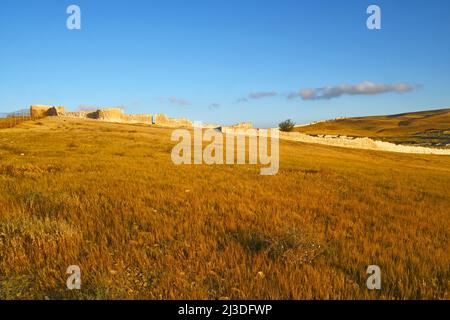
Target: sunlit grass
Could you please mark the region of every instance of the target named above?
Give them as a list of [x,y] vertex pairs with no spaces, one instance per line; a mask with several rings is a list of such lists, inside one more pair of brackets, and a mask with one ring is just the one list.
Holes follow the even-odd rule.
[[[0,299],[58,298],[207,299],[227,298],[244,299],[418,299],[449,299],[450,259],[450,157],[400,154],[348,149],[281,141],[279,174],[272,176],[261,176],[257,165],[196,165],[176,166],[171,162],[170,153],[174,142],[170,141],[171,130],[143,126],[47,118],[0,131]],[[382,272],[382,291],[376,292],[366,289],[366,267],[372,264],[380,265]],[[82,291],[69,291],[66,287],[66,268],[74,263],[82,269]]]
[[450,145],[450,136],[447,131],[450,129],[450,109],[442,109],[408,113],[396,115],[359,117],[340,119],[317,123],[312,125],[297,127],[293,130],[312,135],[342,135],[358,137],[370,137],[377,140],[381,140],[399,144],[433,146],[444,147]]

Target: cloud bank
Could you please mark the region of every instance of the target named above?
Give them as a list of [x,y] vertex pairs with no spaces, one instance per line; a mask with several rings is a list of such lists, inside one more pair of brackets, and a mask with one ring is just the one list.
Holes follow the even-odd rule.
[[304,100],[326,100],[339,97],[343,95],[373,95],[391,92],[404,93],[412,91],[419,88],[418,86],[411,85],[407,83],[381,84],[377,84],[369,81],[364,81],[355,85],[349,85],[345,84],[336,86],[330,86],[319,88],[313,88],[303,89],[297,92],[293,92],[287,95],[288,99],[300,98]]

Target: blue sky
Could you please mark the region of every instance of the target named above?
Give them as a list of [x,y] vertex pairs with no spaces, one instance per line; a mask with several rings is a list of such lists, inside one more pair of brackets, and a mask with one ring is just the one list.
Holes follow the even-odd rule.
[[[193,120],[216,123],[251,121],[260,126],[272,126],[289,117],[299,123],[333,117],[392,113],[450,107],[450,0],[378,1],[349,0],[341,1],[233,0],[185,1],[117,0],[46,0],[40,1],[2,0],[0,4],[0,112],[18,110],[33,104],[63,105],[75,111],[79,106],[124,106],[127,113],[150,113],[163,112],[173,116],[185,116]],[[366,29],[366,9],[371,4],[379,4],[382,14],[382,30]],[[81,30],[67,30],[66,25],[66,9],[71,3],[81,7]]]

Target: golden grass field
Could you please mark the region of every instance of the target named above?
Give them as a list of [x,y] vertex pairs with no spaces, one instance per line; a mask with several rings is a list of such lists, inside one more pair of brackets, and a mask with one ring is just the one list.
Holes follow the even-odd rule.
[[17,125],[26,121],[32,120],[31,117],[27,116],[20,116],[22,117],[14,116],[10,116],[12,117],[0,118],[0,129],[11,128],[15,127]]
[[[170,141],[171,129],[80,120],[48,118],[23,123],[14,128],[0,130],[0,299],[328,299],[450,299],[450,156],[415,155],[348,149],[286,141],[280,141],[280,170],[276,176],[261,176],[256,165],[173,165],[170,155],[175,142]],[[366,287],[366,267],[372,264],[379,265],[382,273],[382,290],[369,291]],[[76,264],[82,268],[82,289],[70,291],[66,287],[66,267]]]
[[347,118],[318,123],[306,126],[296,127],[295,130],[303,133],[315,135],[321,134],[334,135],[345,135],[359,137],[370,137],[375,139],[398,143],[412,144],[425,143],[431,143],[435,144],[440,142],[444,144],[450,143],[450,109],[440,109],[438,110],[432,110],[392,115]]

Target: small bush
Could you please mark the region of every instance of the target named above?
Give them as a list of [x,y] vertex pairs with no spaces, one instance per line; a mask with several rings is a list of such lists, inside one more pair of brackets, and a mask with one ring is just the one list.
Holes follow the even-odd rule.
[[281,131],[288,132],[292,131],[295,125],[295,123],[290,119],[284,121],[279,124],[279,128]]

